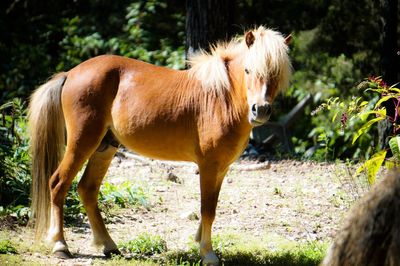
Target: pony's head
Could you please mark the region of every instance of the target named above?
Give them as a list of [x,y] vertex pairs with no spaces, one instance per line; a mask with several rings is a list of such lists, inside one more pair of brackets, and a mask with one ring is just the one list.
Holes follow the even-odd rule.
[[[241,38],[235,38],[231,41],[227,43],[220,43],[211,47],[211,54],[202,50],[195,54],[190,56],[189,62],[191,66],[189,73],[190,76],[200,81],[201,87],[200,93],[211,92],[214,98],[206,98],[204,110],[208,110],[207,114],[211,117],[214,115],[213,110],[210,106],[225,106],[220,113],[224,115],[224,121],[228,123],[234,120],[242,114],[241,111],[247,109],[242,104],[235,105],[228,102],[226,95],[236,90],[232,90],[232,78],[236,81],[235,86],[240,86],[240,90],[244,90],[243,96],[240,100],[247,100],[248,106],[248,119],[250,124],[254,126],[258,126],[267,122],[271,113],[271,104],[279,92],[287,87],[291,73],[291,65],[288,54],[288,44],[290,37],[285,38],[279,33],[261,26],[255,30],[249,31]],[[230,69],[229,65],[231,61],[235,61],[235,67]],[[241,106],[241,108],[231,108],[226,106]],[[213,104],[208,100],[213,99]]]
[[285,38],[279,33],[275,31],[266,29],[262,26],[254,30],[249,31],[245,34],[242,42],[246,51],[243,56],[243,69],[245,77],[244,80],[247,91],[247,99],[249,107],[249,121],[251,125],[258,126],[267,122],[271,114],[271,106],[278,92],[288,87],[290,77],[292,69],[288,54],[288,44],[290,40],[290,35]]

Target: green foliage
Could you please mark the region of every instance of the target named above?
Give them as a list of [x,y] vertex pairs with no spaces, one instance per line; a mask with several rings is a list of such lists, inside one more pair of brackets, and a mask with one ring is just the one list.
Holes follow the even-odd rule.
[[[118,185],[114,185],[108,182],[104,182],[100,189],[98,201],[99,202],[99,206],[105,213],[106,217],[114,215],[109,211],[118,208],[137,208],[142,207],[149,208],[150,204],[148,194],[142,187],[135,185],[128,181]],[[64,211],[65,215],[65,219],[67,223],[74,223],[82,219],[86,212],[81,200],[77,191],[78,182],[79,178],[73,182],[65,200],[65,207]]]
[[[126,6],[126,13],[124,22],[119,33],[109,37],[103,36],[95,27],[86,25],[85,20],[78,16],[68,19],[63,20],[64,25],[63,29],[65,37],[61,42],[62,50],[60,63],[57,67],[58,70],[64,70],[78,64],[84,60],[100,54],[117,54],[138,59],[158,65],[166,66],[177,69],[183,69],[185,60],[183,40],[184,34],[184,18],[182,14],[174,12],[173,8],[168,6],[166,1],[147,1],[137,0]],[[162,19],[158,15],[165,15]],[[173,12],[168,15],[167,12]],[[173,24],[174,30],[171,29]]]
[[[392,159],[392,163],[399,163],[399,148],[397,140],[397,135],[400,129],[398,122],[400,102],[400,89],[393,86],[389,87],[380,77],[370,77],[368,80],[360,84],[359,88],[364,90],[368,98],[358,97],[353,97],[351,101],[341,100],[338,97],[331,99],[319,106],[316,112],[323,110],[327,110],[333,114],[332,122],[338,122],[336,117],[340,117],[340,123],[336,123],[336,131],[339,124],[342,132],[348,132],[344,147],[348,148],[351,138],[351,145],[358,147],[359,151],[363,150],[368,152],[364,154],[367,160],[357,169],[356,174],[365,172],[368,178],[370,184],[374,183],[375,178],[387,155],[387,150],[382,150],[374,145],[374,140],[371,136],[370,132],[372,129],[376,130],[376,123],[384,120],[389,122],[392,127],[392,132],[389,143],[392,152],[395,156]],[[394,107],[394,112],[388,112],[386,108],[386,103],[391,103]],[[338,145],[335,140],[331,145]],[[365,143],[365,136],[369,141]]]
[[[373,109],[373,103],[377,101],[376,97],[369,101],[365,101],[360,97],[350,96],[341,101],[339,97],[330,98],[326,102],[321,104],[316,110],[312,112],[312,124],[316,125],[311,131],[308,136],[313,139],[314,143],[317,147],[313,154],[306,154],[309,156],[314,156],[314,158],[322,158],[326,160],[331,160],[337,158],[351,158],[355,160],[363,158],[368,158],[373,150],[372,142],[376,141],[375,132],[369,132],[367,127],[362,120],[352,116],[359,113],[363,110],[367,111]],[[356,138],[359,141],[353,145],[350,143]]]
[[65,71],[91,57],[102,54],[117,54],[140,59],[155,64],[164,65],[178,69],[184,67],[184,46],[185,10],[184,5],[175,0],[149,1],[139,0],[129,1],[125,0],[105,1],[68,1],[64,0],[39,2],[35,0],[26,0],[24,4],[5,1],[0,2],[0,102],[6,101],[16,97],[26,98],[35,87],[56,71]]
[[0,108],[0,188],[0,206],[6,207],[22,205],[27,206],[30,200],[30,186],[31,182],[30,171],[30,160],[27,135],[26,130],[26,113],[24,103],[19,99],[14,99],[13,101],[3,104]]
[[134,239],[123,243],[120,243],[119,246],[123,251],[128,253],[135,258],[147,258],[152,256],[156,254],[160,254],[166,252],[167,250],[166,242],[159,236],[143,233]]
[[389,146],[392,152],[393,156],[394,159],[400,162],[400,136],[397,135],[397,136],[392,137],[389,142]]
[[73,224],[77,222],[78,221],[82,220],[84,212],[85,213],[86,213],[83,205],[80,199],[77,190],[78,181],[74,180],[69,191],[68,191],[67,195],[65,199],[64,218],[67,224]]
[[[278,98],[278,102],[276,105],[277,113],[288,113],[291,108],[309,94],[313,95],[313,100],[314,104],[318,104],[322,99],[334,99],[339,96],[349,102],[354,101],[361,93],[353,86],[361,79],[361,73],[356,67],[353,59],[343,54],[336,56],[332,56],[325,52],[317,52],[316,47],[317,29],[294,33],[293,41],[290,46],[291,50],[291,56],[295,70],[291,85],[282,97]],[[330,160],[338,158],[356,158],[363,157],[365,152],[357,147],[347,147],[344,145],[352,135],[349,131],[342,131],[340,124],[332,124],[332,120],[341,119],[337,115],[335,108],[345,108],[337,106],[323,113],[313,112],[313,106],[307,106],[304,111],[304,115],[301,115],[295,125],[291,130],[292,140],[296,153],[306,158],[310,158],[318,160]],[[362,141],[366,143],[370,142],[366,135]],[[279,118],[271,118],[275,120],[279,120]],[[356,128],[356,124],[352,125]]]
[[99,201],[101,206],[108,207],[112,207],[113,205],[124,208],[131,207],[149,207],[149,198],[148,194],[142,187],[133,185],[130,181],[126,181],[121,184],[116,185],[106,182],[102,185],[99,195]]
[[17,253],[17,249],[16,248],[11,241],[7,240],[0,240],[0,254],[15,254]]

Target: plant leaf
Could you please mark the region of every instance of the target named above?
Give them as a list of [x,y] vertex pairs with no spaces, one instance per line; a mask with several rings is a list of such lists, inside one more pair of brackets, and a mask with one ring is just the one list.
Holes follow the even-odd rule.
[[369,184],[373,184],[375,181],[377,172],[382,165],[384,160],[386,156],[387,151],[385,149],[374,154],[371,159],[368,160],[363,164],[356,170],[356,175],[360,174],[361,172],[366,171],[368,179]]
[[382,97],[375,105],[374,109],[378,108],[379,107],[380,107],[381,104],[386,101],[393,98],[397,98],[397,96],[395,95],[389,95]]
[[389,145],[393,155],[393,158],[394,156],[396,160],[400,161],[400,136],[395,136],[389,140]]
[[377,122],[381,120],[385,119],[385,117],[380,116],[370,120],[361,127],[355,134],[352,141],[352,144],[354,144],[357,139],[363,134],[367,132],[371,126],[372,125]]
[[339,111],[336,111],[333,116],[332,118],[332,122],[334,122],[335,121],[337,116],[339,113]]
[[381,109],[368,111],[367,111],[359,114],[358,117],[363,121],[365,121],[368,117],[369,115],[374,114],[378,116],[382,116],[386,117],[386,109],[384,108]]

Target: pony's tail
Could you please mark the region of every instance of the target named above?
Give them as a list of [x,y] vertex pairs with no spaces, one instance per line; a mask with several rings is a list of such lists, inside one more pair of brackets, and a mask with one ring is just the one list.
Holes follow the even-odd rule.
[[57,168],[63,156],[65,143],[65,123],[61,103],[61,96],[62,88],[67,77],[67,73],[63,72],[55,75],[46,83],[40,86],[32,95],[29,107],[28,116],[29,120],[28,124],[29,132],[31,136],[30,145],[30,150],[32,158],[32,167],[31,171],[32,177],[32,185],[31,196],[32,200],[31,207],[31,223],[33,223],[35,228],[35,238],[38,240],[45,234],[49,226],[50,214],[50,197],[49,180],[51,176]]

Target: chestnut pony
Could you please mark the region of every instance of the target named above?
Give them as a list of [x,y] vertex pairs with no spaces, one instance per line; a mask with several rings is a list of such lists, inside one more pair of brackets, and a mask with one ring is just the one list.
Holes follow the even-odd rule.
[[211,245],[211,230],[221,184],[230,164],[237,159],[246,146],[251,129],[266,122],[271,114],[271,104],[279,91],[287,87],[291,71],[287,41],[281,34],[263,27],[246,32],[243,37],[213,47],[211,53],[201,52],[190,59],[191,69],[178,71],[119,56],[106,55],[93,58],[82,63],[67,72],[57,74],[33,93],[29,109],[29,121],[31,140],[33,182],[32,187],[32,209],[37,239],[45,233],[55,255],[62,257],[71,257],[63,232],[63,206],[65,197],[74,178],[85,162],[89,161],[78,185],[78,192],[84,204],[93,234],[95,244],[102,246],[105,256],[120,252],[108,233],[100,213],[97,200],[99,189],[110,163],[120,144],[142,155],[157,159],[191,161],[198,165],[200,176],[201,206],[201,221],[196,237],[200,244],[200,253],[204,264],[215,265],[219,263]]

